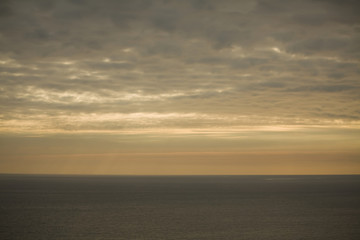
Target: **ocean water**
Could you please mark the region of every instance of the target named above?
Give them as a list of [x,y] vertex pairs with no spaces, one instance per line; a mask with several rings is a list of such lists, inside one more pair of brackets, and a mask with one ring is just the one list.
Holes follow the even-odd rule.
[[111,240],[154,239],[230,240],[234,239],[269,240],[323,239],[328,240],[360,239],[360,176],[66,176],[44,175],[0,175],[0,239],[39,240],[68,239]]

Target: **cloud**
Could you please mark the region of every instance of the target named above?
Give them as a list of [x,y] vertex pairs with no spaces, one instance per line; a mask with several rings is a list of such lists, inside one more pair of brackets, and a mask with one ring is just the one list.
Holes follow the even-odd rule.
[[331,93],[347,91],[358,91],[358,87],[355,87],[351,85],[329,85],[321,86],[323,85],[320,85],[316,86],[306,86],[298,87],[294,89],[290,89],[287,91],[302,91],[307,92],[311,91],[322,92],[326,92]]
[[[147,127],[164,124],[173,127],[177,124],[184,127],[191,125],[198,127],[241,125],[244,121],[227,121],[229,115],[249,116],[249,121],[259,125],[280,124],[298,124],[298,119],[306,119],[326,125],[326,121],[342,119],[348,124],[359,118],[358,104],[359,96],[359,17],[358,13],[359,5],[356,1],[287,1],[280,0],[218,1],[191,0],[187,1],[94,1],[90,0],[76,1],[28,1],[2,1],[0,8],[0,99],[2,116],[8,128],[11,124],[10,118],[15,118],[18,125],[30,118],[50,118],[64,119],[68,116],[78,116],[82,114],[95,114],[112,115],[149,113],[160,114],[194,114],[210,116],[227,116],[216,120],[202,121],[190,119],[183,125],[182,120],[169,122],[156,121]],[[120,125],[104,121],[107,129],[117,129]],[[101,129],[100,125],[88,123],[86,128]],[[61,124],[56,125],[45,123],[47,127],[63,129]],[[271,121],[275,117],[281,119],[278,123]],[[74,124],[73,129],[81,126]]]
[[11,8],[10,6],[10,2],[9,0],[5,0],[0,3],[0,17],[6,17],[12,14]]

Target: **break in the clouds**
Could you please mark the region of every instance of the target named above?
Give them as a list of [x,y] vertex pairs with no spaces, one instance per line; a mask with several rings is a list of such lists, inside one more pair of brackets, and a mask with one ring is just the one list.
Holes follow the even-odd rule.
[[208,0],[130,0],[66,0],[62,1],[28,0],[2,0],[0,4],[0,100],[1,132],[5,134],[19,133],[26,134],[79,133],[83,132],[122,133],[170,132],[177,133],[229,133],[242,131],[289,130],[312,128],[316,127],[358,129],[360,124],[360,4],[354,0],[309,0],[299,1],[277,0]]

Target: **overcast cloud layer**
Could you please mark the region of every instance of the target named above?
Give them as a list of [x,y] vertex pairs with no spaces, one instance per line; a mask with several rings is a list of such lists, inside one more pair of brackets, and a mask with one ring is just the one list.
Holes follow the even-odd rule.
[[2,131],[64,131],[71,130],[106,131],[139,128],[182,128],[195,127],[199,128],[253,125],[337,125],[355,126],[359,124],[360,74],[359,68],[360,50],[360,4],[356,1],[325,1],[320,0],[292,1],[277,0],[211,1],[194,0],[184,1],[120,1],[70,0],[66,1],[15,0],[0,2],[0,91]]
[[52,0],[1,0],[0,5],[0,168],[3,173],[166,174],[340,174],[359,173],[360,169],[360,2],[353,0],[175,0]]

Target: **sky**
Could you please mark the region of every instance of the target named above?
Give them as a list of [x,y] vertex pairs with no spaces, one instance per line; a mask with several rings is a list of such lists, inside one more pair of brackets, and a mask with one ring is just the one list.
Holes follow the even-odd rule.
[[360,174],[360,2],[354,0],[132,0],[1,0],[0,5],[0,173],[177,175],[276,174]]

